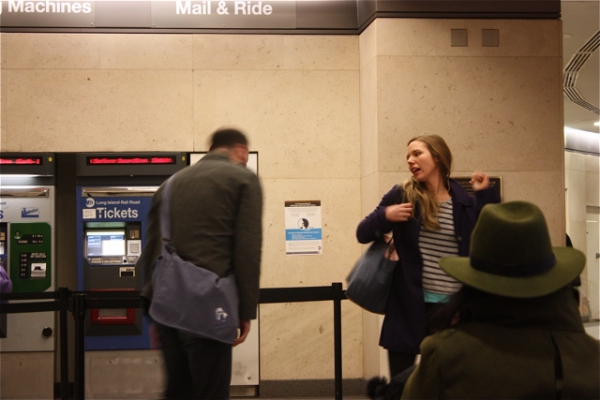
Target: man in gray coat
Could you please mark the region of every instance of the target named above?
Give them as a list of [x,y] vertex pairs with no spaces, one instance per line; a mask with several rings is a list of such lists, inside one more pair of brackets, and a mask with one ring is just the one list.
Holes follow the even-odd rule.
[[[262,192],[257,176],[245,167],[248,159],[248,141],[244,134],[234,129],[220,129],[213,133],[209,152],[199,162],[184,169],[173,178],[170,200],[171,242],[181,258],[222,277],[231,273],[235,274],[239,298],[239,336],[233,344],[235,346],[243,342],[250,331],[250,321],[256,318],[258,298],[262,237]],[[166,399],[228,399],[231,378],[232,345],[198,336],[156,323],[160,345],[164,356],[167,373]],[[146,270],[146,287],[142,295],[151,300],[152,295],[151,278],[151,266],[161,252],[160,209],[163,186],[154,195],[149,216],[149,240],[141,260]]]

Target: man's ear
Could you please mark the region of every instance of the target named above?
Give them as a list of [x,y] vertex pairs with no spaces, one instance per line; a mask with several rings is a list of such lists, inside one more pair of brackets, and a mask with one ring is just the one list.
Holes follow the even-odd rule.
[[246,165],[247,161],[247,158],[248,150],[247,146],[240,144],[236,144],[233,149],[232,153],[233,153],[232,161],[236,163]]

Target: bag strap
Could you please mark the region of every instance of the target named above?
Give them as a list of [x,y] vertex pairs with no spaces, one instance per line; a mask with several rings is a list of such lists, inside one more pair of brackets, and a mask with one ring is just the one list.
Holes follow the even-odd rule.
[[160,214],[160,227],[162,239],[165,244],[170,241],[171,230],[170,211],[170,206],[171,188],[172,182],[174,175],[165,182],[161,199]]

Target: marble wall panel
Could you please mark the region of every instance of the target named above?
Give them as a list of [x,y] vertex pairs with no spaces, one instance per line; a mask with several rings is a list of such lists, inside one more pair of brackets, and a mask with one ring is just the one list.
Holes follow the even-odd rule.
[[364,354],[363,369],[363,376],[367,378],[375,376],[385,376],[390,377],[386,350],[379,346],[379,338],[383,320],[383,316],[364,311],[362,312],[363,335],[363,350]]
[[[260,306],[261,329],[260,334],[261,362],[260,360],[261,380],[272,380],[334,379],[333,307],[331,302],[309,302],[302,303],[268,304]],[[349,301],[342,301],[342,357],[344,379],[362,377],[362,312],[360,308]]]
[[152,70],[164,69],[171,70],[177,69],[189,71],[193,67],[192,36],[188,35],[171,35],[167,34],[143,35],[109,35],[99,35],[101,62],[100,68],[107,69]]
[[371,63],[376,58],[378,53],[377,40],[377,28],[378,24],[376,20],[363,31],[359,37],[360,66],[361,68],[367,64]]
[[224,125],[238,126],[249,134],[251,150],[260,151],[260,173],[262,178],[321,178],[358,177],[360,167],[359,156],[359,94],[358,71],[194,71],[195,150],[203,150],[209,133]]
[[3,123],[2,149],[6,151],[132,151],[167,150],[190,151],[193,143],[192,128],[193,118],[192,71],[98,70],[57,69],[50,70],[3,69],[2,106]]
[[101,59],[100,44],[102,40],[102,35],[57,34],[9,33],[11,34],[3,34],[2,47],[2,68],[9,69],[96,69],[101,67]]
[[[261,287],[285,287],[328,286],[333,282],[343,282],[353,263],[360,253],[360,246],[356,241],[354,234],[359,217],[360,187],[358,179],[325,180],[301,179],[262,179],[265,196],[264,237]],[[269,380],[286,379],[328,379],[333,372],[331,361],[333,356],[332,327],[332,304],[308,303],[307,304],[261,305],[261,379]],[[323,235],[323,254],[319,256],[285,256],[285,200],[321,200]],[[361,309],[354,305],[344,302],[342,319],[343,323],[344,377],[362,377],[362,328]]]
[[3,44],[3,67],[10,69],[135,69],[143,70],[158,69],[191,69],[193,60],[192,53],[192,37],[188,35],[131,35],[115,34],[93,35],[67,34],[9,34]]
[[317,69],[324,70],[358,70],[359,66],[359,40],[357,36],[353,35],[334,36],[328,35],[324,36],[289,35],[283,36],[284,42],[284,69],[313,70]]
[[[553,57],[560,56],[562,51],[561,21],[547,20],[475,20],[453,19],[379,19],[375,21],[377,28],[377,55],[412,56],[472,56],[476,55],[481,56],[487,55],[500,56]],[[481,47],[482,29],[497,29],[499,33],[499,47]],[[451,29],[466,29],[468,34],[468,46],[462,47],[451,47]]]
[[268,69],[277,70],[281,69],[292,70],[357,70],[359,61],[358,46],[358,37],[353,35],[335,36],[303,35],[194,35],[194,68],[200,70],[259,70]]
[[[468,29],[470,47],[476,48],[481,56],[538,57],[554,57],[562,55],[562,21],[558,20],[471,20],[469,24]],[[482,29],[497,29],[499,33],[499,47],[482,47]]]
[[367,215],[374,210],[379,201],[381,197],[380,192],[379,178],[379,174],[376,173],[361,177],[361,213],[358,220],[357,219],[357,224]]
[[[267,179],[261,178],[265,200],[263,224],[264,228],[261,287],[327,286],[334,282],[344,282],[346,277],[361,250],[355,236],[356,227],[361,217],[359,213],[360,201],[360,183],[358,179]],[[285,202],[295,200],[321,200],[323,239],[323,254],[319,256],[287,256],[285,252]]]
[[469,21],[463,20],[413,19],[379,19],[375,21],[377,29],[377,53],[380,57],[384,55],[393,56],[412,56],[437,55],[441,56],[458,55],[466,55],[469,47],[450,47],[450,29],[467,29]]
[[360,63],[360,111],[361,115],[360,122],[361,178],[378,171],[378,137],[377,124],[377,65],[376,52],[377,48],[376,43],[376,24],[372,23],[360,36],[359,41]]
[[543,170],[562,168],[562,102],[557,86],[560,81],[559,58],[417,57],[378,57],[379,97],[378,117],[380,169],[384,171],[405,170],[404,154],[408,138],[425,133],[436,133],[445,138],[454,154],[454,168],[464,169]]
[[195,70],[248,70],[279,69],[283,68],[285,59],[284,54],[284,40],[282,36],[274,35],[193,35],[193,52],[194,60],[193,64]]
[[361,66],[360,77],[360,111],[361,115],[360,122],[360,127],[361,177],[377,172],[379,164],[378,146],[377,111],[378,106],[377,99],[377,76],[376,61]]
[[[360,184],[357,179],[261,179],[265,195],[264,234],[261,287],[288,287],[329,286],[333,282],[342,282],[345,286],[345,278],[362,249],[355,239],[355,229],[359,220]],[[332,375],[333,344],[331,335],[332,313],[332,303],[323,304],[319,303],[272,305],[261,305],[261,379],[269,380],[288,379],[329,379]],[[320,200],[322,209],[323,243],[323,254],[319,256],[285,256],[285,208],[283,203],[287,200]],[[344,378],[362,377],[362,326],[361,309],[344,301],[342,320],[343,324]]]

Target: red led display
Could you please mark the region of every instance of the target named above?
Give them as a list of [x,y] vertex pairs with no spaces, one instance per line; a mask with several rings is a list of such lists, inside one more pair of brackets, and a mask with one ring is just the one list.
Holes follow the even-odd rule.
[[42,165],[43,161],[43,158],[39,157],[17,158],[9,158],[3,157],[1,158],[0,159],[0,165]]
[[152,164],[175,164],[175,159],[172,157],[153,157],[151,161]]
[[134,156],[130,157],[87,157],[87,165],[162,165],[175,164],[176,161],[175,157],[167,156],[151,156],[145,157]]

